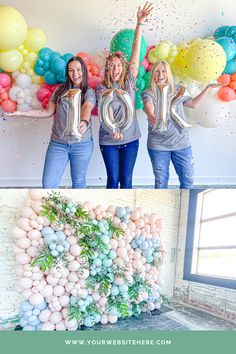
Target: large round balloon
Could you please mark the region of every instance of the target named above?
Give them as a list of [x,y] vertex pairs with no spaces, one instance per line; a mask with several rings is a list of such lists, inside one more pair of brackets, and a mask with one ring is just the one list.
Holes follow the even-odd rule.
[[15,8],[5,5],[0,5],[0,51],[7,51],[15,49],[23,43],[26,37],[27,33],[27,25],[25,20],[23,16]]
[[[131,29],[125,29],[120,31],[112,38],[112,39],[110,47],[110,51],[113,52],[120,51],[124,53],[126,57],[126,58],[129,62],[131,56],[135,30]],[[140,63],[144,58],[145,56],[147,51],[147,47],[146,42],[144,37],[142,36],[140,52]]]
[[229,28],[229,26],[220,26],[220,27],[216,29],[213,35],[216,39],[226,35],[226,32]]
[[12,72],[17,70],[21,64],[23,60],[23,57],[21,53],[17,50],[9,50],[11,51],[0,52],[0,66],[4,71],[8,72]]
[[25,49],[29,51],[30,52],[38,52],[41,48],[45,47],[47,40],[45,33],[41,30],[37,28],[29,28],[27,34],[24,44]]
[[236,60],[234,59],[230,60],[226,63],[226,65],[224,69],[224,73],[227,74],[232,74],[236,72]]
[[187,67],[187,72],[191,79],[201,82],[208,82],[215,79],[220,76],[224,69],[226,64],[226,55],[224,49],[217,43],[213,41],[208,39],[195,41],[189,48],[186,54],[185,60]]
[[216,42],[221,45],[224,50],[228,61],[234,58],[236,54],[236,47],[235,43],[233,39],[228,37],[221,37],[217,39]]

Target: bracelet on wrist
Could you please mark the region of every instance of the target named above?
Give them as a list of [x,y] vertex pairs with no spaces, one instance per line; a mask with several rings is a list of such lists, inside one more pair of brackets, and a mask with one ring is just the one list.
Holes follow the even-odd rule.
[[90,121],[83,119],[82,119],[81,122],[84,122],[88,128],[89,122]]
[[137,25],[142,26],[144,26],[146,24],[138,22],[137,21]]

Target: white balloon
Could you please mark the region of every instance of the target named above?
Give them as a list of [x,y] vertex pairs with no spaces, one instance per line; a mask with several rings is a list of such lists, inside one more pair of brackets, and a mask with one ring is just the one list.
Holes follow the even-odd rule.
[[22,88],[26,88],[30,87],[31,83],[32,85],[32,80],[29,75],[23,74],[21,74],[16,77],[16,84],[17,86]]
[[17,99],[17,95],[20,90],[20,88],[16,86],[13,86],[9,91],[9,98],[14,101],[18,100]]

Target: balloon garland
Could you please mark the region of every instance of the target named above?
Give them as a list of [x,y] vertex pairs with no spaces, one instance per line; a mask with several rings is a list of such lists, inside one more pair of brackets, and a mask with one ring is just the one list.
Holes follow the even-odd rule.
[[[47,39],[45,33],[39,28],[27,28],[27,24],[22,14],[12,7],[5,5],[0,5],[0,108],[6,112],[13,112],[17,110],[23,110],[36,109],[40,107],[46,108],[50,97],[57,85],[65,81],[65,68],[68,61],[74,54],[70,53],[62,54],[46,46]],[[215,98],[215,105],[220,100],[224,102],[229,102],[236,99],[236,87],[235,83],[236,67],[236,26],[221,26],[215,30],[212,37],[203,39],[197,38],[185,43],[174,43],[170,40],[163,40],[155,45],[147,46],[145,39],[142,36],[140,55],[140,64],[136,86],[136,109],[143,108],[141,92],[149,87],[150,81],[150,71],[154,63],[158,60],[166,60],[170,65],[176,83],[183,83],[187,86],[198,86],[198,83],[205,84],[210,81],[218,79],[219,83],[224,81],[227,75],[231,75],[225,86],[220,88]],[[105,60],[108,53],[106,50],[92,54],[81,52],[76,54],[84,60],[88,70],[88,79],[90,87],[95,88],[103,81]],[[134,29],[124,29],[115,34],[111,41],[110,48],[111,52],[119,50],[129,59],[131,54],[134,35]]]
[[30,198],[20,210],[20,216],[12,230],[15,241],[14,251],[18,265],[17,272],[19,276],[18,289],[22,294],[24,299],[20,306],[20,326],[25,330],[75,330],[83,325],[90,328],[97,323],[115,323],[118,319],[133,316],[138,316],[143,312],[151,311],[160,307],[162,300],[161,288],[160,269],[163,259],[163,249],[160,239],[161,221],[156,214],[145,214],[141,208],[118,207],[110,206],[106,208],[100,205],[95,207],[89,202],[79,204],[70,200],[53,191],[42,198],[42,192],[35,190],[29,190]]

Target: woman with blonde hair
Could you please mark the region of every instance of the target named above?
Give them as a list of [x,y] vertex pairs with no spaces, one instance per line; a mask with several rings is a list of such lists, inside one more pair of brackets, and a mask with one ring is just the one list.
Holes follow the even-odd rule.
[[[137,23],[135,31],[131,57],[128,63],[123,54],[119,52],[111,53],[106,60],[105,71],[105,76],[103,84],[99,85],[96,90],[97,100],[106,91],[110,89],[121,89],[127,92],[130,96],[134,110],[133,120],[131,126],[121,134],[119,131],[112,135],[105,130],[102,125],[100,126],[99,137],[99,142],[107,173],[107,181],[106,188],[118,188],[120,183],[120,188],[132,188],[132,179],[133,171],[137,156],[140,136],[141,136],[135,110],[135,93],[136,91],[135,82],[138,75],[140,52],[142,33],[141,28],[152,10],[152,6],[146,2],[143,8],[139,7],[137,14]],[[116,122],[120,121],[123,115],[122,106],[119,102],[113,101],[111,105],[111,112]]]
[[[184,107],[195,108],[201,102],[211,89],[220,86],[217,84],[208,84],[205,89],[194,98],[183,88],[184,92],[178,105],[175,106],[176,113],[184,126],[179,125],[173,118],[170,111],[170,104],[171,100],[180,87],[175,87],[173,78],[169,64],[164,61],[157,61],[152,68],[150,78],[150,88],[142,93],[142,97],[144,105],[144,110],[148,119],[148,135],[147,146],[155,178],[155,188],[167,188],[168,186],[170,161],[172,161],[180,182],[180,188],[184,188],[189,189],[193,187],[194,179],[194,166],[191,145],[188,132],[186,119],[184,111]],[[165,120],[165,124],[163,124],[163,116]],[[160,103],[160,96],[162,98]]]

